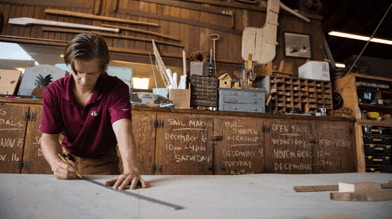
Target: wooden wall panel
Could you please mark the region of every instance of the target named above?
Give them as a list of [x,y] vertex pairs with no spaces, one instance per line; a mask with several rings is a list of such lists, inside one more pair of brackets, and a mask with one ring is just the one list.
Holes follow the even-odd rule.
[[[31,40],[27,42],[45,44],[35,39],[54,40],[60,40],[57,45],[62,46],[75,35],[75,33],[53,32],[42,31],[42,26],[20,26],[8,24],[8,19],[16,17],[27,17],[101,26],[103,23],[137,28],[169,35],[180,40],[181,47],[166,45],[158,45],[163,58],[173,58],[181,64],[181,52],[184,47],[189,55],[191,51],[195,49],[208,52],[213,46],[213,41],[208,38],[209,34],[219,34],[222,38],[216,41],[216,48],[217,66],[220,73],[228,68],[232,70],[240,70],[243,61],[241,57],[242,31],[245,27],[263,27],[265,22],[265,8],[252,5],[235,2],[210,1],[206,2],[201,0],[183,1],[175,1],[170,5],[164,0],[159,2],[132,0],[119,0],[117,9],[114,13],[114,0],[103,0],[98,15],[118,18],[157,23],[160,27],[148,27],[141,25],[133,25],[107,21],[47,14],[43,11],[48,8],[93,14],[95,1],[73,0],[52,1],[48,0],[37,1],[17,0],[0,0],[0,10],[4,15],[5,25],[0,40],[4,41],[12,40],[4,36],[24,37],[23,41]],[[323,60],[325,56],[323,51],[321,21],[318,15],[309,15],[313,22],[307,23],[281,9],[279,15],[277,55],[273,61],[277,67],[282,59],[292,62],[296,73],[296,67],[304,63],[306,59],[290,58],[284,56],[284,50],[283,33],[287,31],[301,33],[307,33],[311,35],[312,45],[312,60]],[[112,37],[105,37],[112,51],[130,54],[143,55],[145,64],[150,62],[148,55],[152,53],[152,43]],[[165,39],[145,34],[122,30],[119,36],[129,36],[160,40],[167,42],[173,42],[169,39]],[[231,12],[233,16],[219,14],[219,11]],[[190,5],[194,5],[194,8],[186,8]],[[233,19],[235,28],[231,28]]]

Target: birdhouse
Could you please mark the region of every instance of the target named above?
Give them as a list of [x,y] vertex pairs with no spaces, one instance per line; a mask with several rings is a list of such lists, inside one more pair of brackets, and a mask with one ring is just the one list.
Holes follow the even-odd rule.
[[231,87],[232,81],[232,77],[227,73],[226,73],[222,74],[222,75],[218,77],[219,81],[219,87],[222,88],[231,88],[232,86]]

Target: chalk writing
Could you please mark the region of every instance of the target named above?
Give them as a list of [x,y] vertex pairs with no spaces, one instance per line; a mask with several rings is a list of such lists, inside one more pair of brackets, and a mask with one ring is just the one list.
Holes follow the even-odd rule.
[[344,139],[319,139],[319,146],[323,147],[327,147],[344,148],[351,148],[352,144],[352,142],[348,140]]
[[7,154],[0,154],[0,161],[5,162],[16,162],[20,161],[20,157],[16,154],[18,153],[11,153],[10,159],[7,160]]
[[23,130],[24,128],[24,123],[20,121],[16,122],[10,119],[1,119],[0,117],[0,131],[3,130],[11,130],[9,131]]
[[5,109],[1,108],[0,109],[0,116],[5,116],[7,113]]
[[199,162],[210,162],[210,157],[206,155],[201,155],[197,154],[192,155],[182,154],[175,154],[174,157],[176,162],[179,163],[185,161],[189,162],[189,161],[201,163]]
[[42,150],[39,148],[37,150],[37,156],[39,157],[43,156]]
[[197,128],[198,127],[213,127],[213,122],[208,120],[188,120],[188,121],[172,119],[168,119],[168,125],[171,126],[189,127]]
[[40,145],[41,137],[42,136],[35,136],[33,139],[33,140],[32,144],[36,145]]
[[226,167],[243,167],[252,168],[252,162],[250,161],[243,161],[239,160],[241,161],[225,161],[224,163]]
[[290,163],[282,163],[276,162],[274,165],[275,172],[276,171],[297,171],[312,170],[312,164],[310,163],[294,163],[296,164]]
[[[173,163],[184,165],[193,165],[196,163],[203,166],[207,163],[212,163],[212,157],[209,146],[210,143],[208,134],[212,132],[213,123],[212,119],[179,118],[180,119],[167,118],[165,121],[165,128],[163,129],[162,136],[165,141],[163,149],[165,152],[166,159],[173,160]],[[172,169],[169,166],[168,169]]]
[[299,158],[312,158],[312,154],[311,151],[301,150],[293,151],[289,150],[285,150],[275,149],[273,151],[274,156],[273,157],[277,159],[282,159]]
[[308,126],[299,124],[286,124],[276,123],[272,123],[271,126],[271,130],[274,132],[279,132],[286,133],[290,132],[295,133],[306,133],[310,131],[310,129]]
[[256,156],[256,151],[250,151],[234,150],[224,150],[223,153],[224,156],[229,157],[244,157],[244,158],[248,157],[252,157]]
[[18,148],[22,148],[24,143],[24,139],[20,139],[6,138],[0,138],[0,147],[5,148],[12,148],[16,147]]

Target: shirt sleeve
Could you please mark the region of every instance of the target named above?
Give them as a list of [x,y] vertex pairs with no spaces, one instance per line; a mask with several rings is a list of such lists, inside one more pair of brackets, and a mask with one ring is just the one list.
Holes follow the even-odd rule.
[[54,95],[54,90],[53,90],[48,86],[45,90],[44,94],[43,95],[42,106],[42,110],[41,123],[39,129],[41,132],[49,134],[58,134],[62,131],[63,123],[61,118],[61,114],[59,109],[59,105],[60,105],[57,101],[56,95]]
[[130,100],[129,87],[125,84],[124,84],[117,89],[111,92],[110,95],[111,103],[109,108],[110,118],[112,124],[116,121],[124,118],[131,119],[131,104]]

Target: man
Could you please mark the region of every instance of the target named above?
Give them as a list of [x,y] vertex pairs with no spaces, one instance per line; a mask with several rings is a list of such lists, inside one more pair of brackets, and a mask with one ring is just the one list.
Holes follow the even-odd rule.
[[[138,166],[137,153],[131,125],[131,106],[129,98],[129,87],[116,77],[109,76],[106,72],[110,59],[107,45],[103,38],[93,33],[81,33],[71,40],[65,48],[64,61],[70,68],[71,74],[52,83],[46,87],[43,97],[43,109],[40,130],[42,132],[41,143],[42,152],[57,179],[72,179],[84,174],[102,174],[119,175],[104,184],[122,190],[128,187],[135,189],[139,183],[144,188],[149,185],[141,178]],[[120,174],[119,162],[122,164],[122,173]],[[116,147],[121,158],[120,162],[117,154]],[[63,138],[59,143],[60,133]]]

